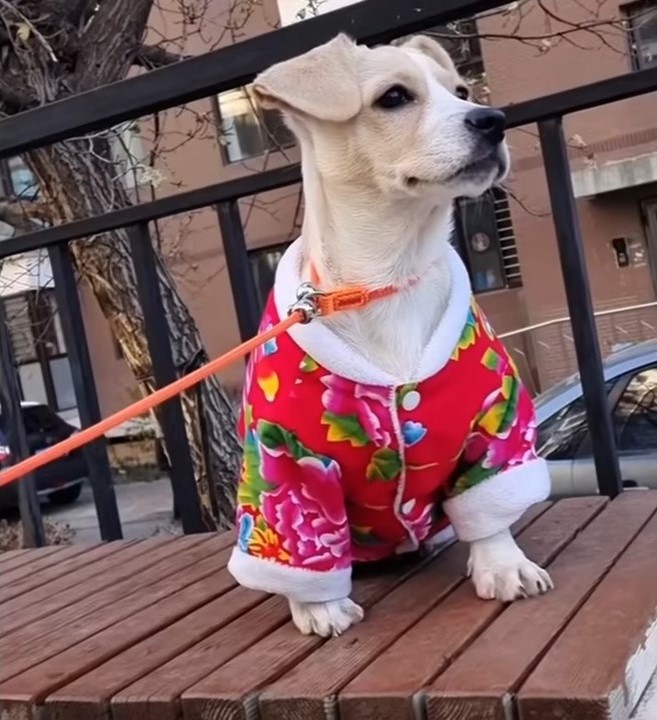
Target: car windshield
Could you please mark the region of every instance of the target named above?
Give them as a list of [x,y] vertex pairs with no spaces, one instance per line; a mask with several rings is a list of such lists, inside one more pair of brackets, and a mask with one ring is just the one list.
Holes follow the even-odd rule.
[[[68,435],[72,429],[69,425],[52,410],[47,405],[26,405],[22,406],[22,412],[25,429],[27,435],[47,435],[58,434]],[[8,434],[7,422],[4,414],[0,412],[0,443],[2,437]]]

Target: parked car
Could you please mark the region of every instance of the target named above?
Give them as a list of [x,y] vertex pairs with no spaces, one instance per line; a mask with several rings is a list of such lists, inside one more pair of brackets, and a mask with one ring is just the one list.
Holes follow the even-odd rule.
[[[657,339],[633,345],[609,356],[604,362],[604,378],[619,455],[623,483],[625,487],[644,487],[657,489]],[[579,374],[574,374],[536,398],[538,426],[538,439],[537,448],[540,455],[548,460],[554,497],[588,495],[597,493],[597,481],[592,455],[589,428],[584,406]]]
[[[48,499],[52,504],[61,505],[75,502],[80,495],[83,483],[88,474],[87,466],[82,450],[77,450],[58,460],[47,465],[35,472],[35,479],[39,498]],[[30,454],[36,454],[77,432],[76,428],[65,421],[46,405],[33,402],[22,402],[21,407]],[[11,430],[8,426],[5,416],[0,407],[0,469],[13,464],[9,441]],[[0,488],[0,508],[15,507],[18,501],[17,483]]]

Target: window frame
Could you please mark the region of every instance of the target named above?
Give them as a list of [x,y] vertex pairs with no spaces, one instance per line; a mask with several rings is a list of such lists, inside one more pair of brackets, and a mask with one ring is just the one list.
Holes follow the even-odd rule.
[[638,71],[653,67],[657,67],[657,56],[652,64],[645,64],[641,59],[642,55],[639,51],[640,44],[638,41],[637,31],[633,21],[633,17],[644,9],[648,10],[652,10],[657,14],[657,0],[638,0],[621,6],[620,8],[624,15],[627,26],[626,31],[626,38],[630,60],[631,70]]
[[[243,155],[238,159],[230,159],[227,143],[222,139],[225,138],[224,125],[225,120],[222,116],[220,96],[225,93],[214,94],[211,99],[212,110],[214,117],[218,144],[223,165],[228,167],[264,157],[271,153],[282,152],[297,147],[297,142],[291,130],[286,125],[286,130],[289,135],[289,141],[281,145],[274,144],[270,133],[263,119],[266,113],[274,113],[281,115],[280,111],[272,110],[265,110],[258,107],[249,89],[253,84],[248,84],[224,91],[226,93],[235,92],[240,90],[245,92],[257,122],[262,147],[258,153]],[[281,124],[284,122],[281,116]],[[265,140],[268,141],[265,147]]]

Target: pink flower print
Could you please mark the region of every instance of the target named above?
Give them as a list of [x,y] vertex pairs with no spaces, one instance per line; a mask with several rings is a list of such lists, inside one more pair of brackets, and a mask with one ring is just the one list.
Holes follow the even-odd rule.
[[302,457],[296,460],[283,448],[275,450],[262,447],[262,474],[275,489],[261,494],[261,511],[265,520],[283,539],[283,548],[291,554],[292,565],[320,571],[326,571],[348,567],[350,562],[350,537],[340,481],[339,465],[332,461],[324,462],[321,458],[310,456]]
[[348,441],[355,447],[361,447],[371,442],[378,447],[388,447],[391,441],[390,414],[388,406],[390,402],[390,394],[388,388],[356,383],[335,375],[328,375],[322,378],[322,382],[327,388],[322,395],[322,402],[325,412],[322,418],[322,423],[329,426],[328,437],[329,441]]
[[463,456],[465,461],[471,464],[478,464],[483,468],[488,469],[501,468],[506,464],[508,448],[504,438],[486,435],[480,432],[475,431],[468,438],[466,442]]
[[433,502],[425,503],[419,500],[413,498],[403,503],[400,509],[402,518],[404,523],[413,534],[418,542],[425,540],[428,536],[433,524],[433,517],[432,513],[433,507]]

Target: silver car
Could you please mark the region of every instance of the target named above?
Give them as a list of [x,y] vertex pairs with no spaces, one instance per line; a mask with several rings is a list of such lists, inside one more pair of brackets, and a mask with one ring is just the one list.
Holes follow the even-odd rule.
[[[604,363],[604,377],[620,460],[623,483],[625,487],[645,487],[657,489],[657,339],[633,345],[607,357]],[[575,374],[535,398],[538,421],[538,453],[549,462],[553,497],[596,494],[598,490],[587,419],[583,402],[579,374]]]

